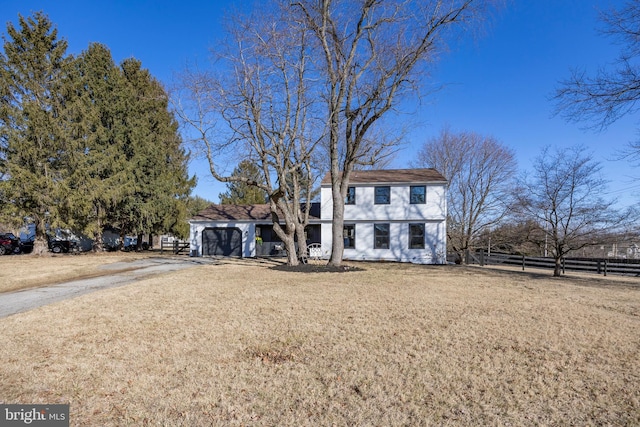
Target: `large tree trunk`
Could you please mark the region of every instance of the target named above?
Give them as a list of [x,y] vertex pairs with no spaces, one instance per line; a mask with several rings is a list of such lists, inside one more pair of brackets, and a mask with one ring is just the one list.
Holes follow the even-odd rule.
[[[342,172],[340,169],[340,165],[338,149],[339,122],[336,113],[331,117],[330,128],[330,156],[331,164],[330,168],[332,188],[332,245],[330,258],[328,264],[331,266],[341,266],[344,250],[344,239],[343,235],[344,221],[344,194],[342,194],[342,187],[347,188],[348,180],[351,171],[346,166],[352,168],[353,164],[344,163]],[[332,109],[338,112],[338,104],[336,100],[342,98],[334,93],[332,93],[333,102]],[[333,90],[336,90],[334,85]]]
[[333,213],[332,226],[332,247],[329,265],[334,266],[341,266],[344,250],[344,238],[343,234],[344,224],[344,200],[341,194],[339,182],[334,182],[332,185]]
[[[298,258],[295,246],[295,223],[286,205],[286,201],[282,199],[283,192],[276,192],[270,195],[270,205],[273,225],[273,229],[276,234],[282,241],[287,252],[287,264],[293,266],[298,265]],[[285,215],[285,228],[280,227],[278,211]]]
[[34,241],[34,245],[33,249],[32,254],[37,255],[43,255],[48,254],[48,244],[46,238],[40,237],[36,237]]
[[98,218],[97,223],[97,230],[93,234],[92,251],[100,253],[104,251],[103,240],[103,231],[102,222],[100,219],[100,209],[98,205],[96,208],[96,213]]
[[282,241],[285,247],[287,254],[287,264],[293,266],[298,265],[298,257],[295,245],[295,227],[285,226],[284,230],[279,224],[275,223],[274,222],[273,229]]
[[43,255],[48,254],[48,242],[46,232],[46,224],[39,218],[35,218],[35,232],[34,245],[33,249],[32,254],[37,255]]
[[350,176],[354,166],[354,162],[344,162],[342,172],[338,168],[337,150],[334,159],[332,156],[332,167],[331,171],[332,189],[333,212],[332,227],[332,250],[329,265],[334,266],[341,266],[344,250],[344,204],[349,182]]
[[298,245],[297,256],[299,260],[303,260],[308,258],[308,252],[306,238],[305,228],[305,224],[298,222],[296,224],[296,234]]
[[295,246],[295,240],[294,235],[284,235],[286,236],[282,239],[285,246],[287,253],[287,264],[289,265],[294,266],[299,264],[297,252]]
[[103,236],[102,231],[100,231],[93,233],[92,251],[98,253],[99,253],[103,252],[104,248],[103,241]]

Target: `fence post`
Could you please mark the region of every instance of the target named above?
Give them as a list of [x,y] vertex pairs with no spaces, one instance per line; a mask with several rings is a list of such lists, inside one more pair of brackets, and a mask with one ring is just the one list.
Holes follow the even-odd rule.
[[465,264],[468,265],[470,264],[470,254],[468,249],[466,250],[465,251]]
[[522,258],[522,269],[524,272],[525,268],[525,255],[523,255]]
[[565,272],[565,258],[562,258],[562,273],[564,276]]
[[480,266],[484,266],[485,265],[484,256],[485,254],[483,249],[480,253]]
[[601,262],[599,259],[597,262],[597,274],[601,274]]
[[608,263],[606,258],[604,261],[604,276],[607,276],[607,265]]

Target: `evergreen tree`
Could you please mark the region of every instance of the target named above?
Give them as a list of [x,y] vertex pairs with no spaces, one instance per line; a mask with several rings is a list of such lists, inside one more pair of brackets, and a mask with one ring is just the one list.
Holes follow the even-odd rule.
[[122,234],[137,234],[141,245],[143,233],[155,233],[166,231],[182,236],[188,234],[186,198],[195,181],[187,177],[187,156],[182,148],[175,121],[167,108],[166,94],[160,85],[136,59],[127,59],[119,68],[114,63],[107,47],[94,43],[78,59],[68,83],[70,104],[69,125],[65,127],[73,132],[70,137],[74,142],[74,161],[77,166],[74,170],[70,186],[74,191],[67,200],[70,213],[76,213],[76,224],[83,227],[86,233],[93,237],[95,250],[101,250],[102,231],[106,224],[120,229]]
[[116,66],[107,47],[94,43],[76,59],[65,55],[66,42],[57,40],[57,32],[45,15],[39,11],[33,18],[20,18],[20,29],[8,25],[9,39],[4,42],[4,54],[0,54],[0,201],[11,210],[4,217],[29,218],[36,224],[36,243],[34,254],[46,251],[46,226],[72,228],[93,237],[97,250],[101,249],[102,231],[107,224],[117,227],[127,234],[156,233],[162,231],[171,231],[181,236],[187,233],[187,197],[196,180],[187,176],[187,154],[182,147],[177,123],[168,108],[167,95],[162,87],[136,59],[129,59]]
[[255,185],[251,185],[250,182],[260,183],[264,180],[262,171],[257,167],[255,163],[249,160],[242,160],[234,170],[232,175],[244,177],[249,181],[232,181],[227,183],[227,192],[219,194],[220,204],[234,204],[238,205],[257,204],[265,204],[267,200],[266,192]]
[[189,196],[187,200],[187,209],[188,217],[192,217],[196,215],[203,210],[207,208],[214,203],[199,196]]
[[127,162],[127,169],[133,186],[120,201],[117,207],[117,222],[123,232],[134,234],[154,233],[164,230],[184,235],[186,224],[186,199],[195,183],[195,178],[189,178],[187,174],[188,155],[182,147],[182,141],[178,132],[178,124],[168,108],[168,97],[162,87],[136,59],[126,59],[121,66],[123,75],[127,83],[126,96],[126,114],[123,118],[126,124],[122,149]]
[[57,31],[49,20],[41,11],[29,18],[19,17],[19,28],[15,28],[10,22],[7,27],[8,37],[4,37],[4,52],[0,54],[0,133],[4,179],[0,183],[0,193],[13,206],[15,214],[30,218],[36,225],[36,239],[34,253],[41,253],[46,250],[46,222],[53,226],[60,224],[60,217],[57,208],[66,193],[66,171],[62,164],[68,149],[59,117],[63,114],[64,103],[60,95],[60,87],[63,81],[65,67],[70,60],[66,54],[67,42],[57,38]]
[[68,165],[71,172],[69,182],[70,193],[63,203],[66,220],[70,225],[82,230],[94,240],[94,250],[102,250],[102,232],[105,225],[114,223],[113,213],[119,200],[134,189],[122,146],[123,136],[126,132],[125,123],[126,108],[125,95],[126,83],[119,67],[115,64],[107,47],[99,44],[93,44],[74,61],[72,69],[68,74],[65,86],[67,103],[67,133],[73,147],[69,157],[72,163]]

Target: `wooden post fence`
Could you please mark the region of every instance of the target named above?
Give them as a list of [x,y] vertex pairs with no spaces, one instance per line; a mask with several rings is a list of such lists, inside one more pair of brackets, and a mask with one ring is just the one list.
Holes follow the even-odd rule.
[[[606,276],[610,274],[617,274],[632,275],[640,278],[640,259],[572,258],[566,258],[562,257],[561,262],[562,275],[572,271],[589,272]],[[527,268],[555,269],[555,262],[553,258],[545,257],[532,257],[521,255],[515,255],[499,253],[492,250],[491,256],[484,252],[474,253],[465,252],[464,259],[469,263],[474,263],[482,266],[491,265],[510,265],[516,267],[520,267],[523,271]]]

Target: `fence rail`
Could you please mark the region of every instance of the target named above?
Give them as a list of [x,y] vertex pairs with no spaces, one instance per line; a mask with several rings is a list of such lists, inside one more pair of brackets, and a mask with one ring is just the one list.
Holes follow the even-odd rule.
[[[563,258],[561,261],[562,272],[571,271],[575,271],[588,272],[605,275],[610,274],[616,274],[640,276],[640,260],[630,259],[602,259],[592,258],[588,259],[582,258]],[[467,263],[471,264],[488,265],[512,265],[521,267],[524,271],[527,268],[538,268],[555,269],[555,262],[553,258],[537,257],[530,257],[519,255],[513,255],[501,253],[496,253],[492,251],[490,255],[485,251],[479,252],[469,252],[466,257]]]
[[171,250],[174,254],[189,253],[190,245],[189,241],[182,241],[178,240],[168,241],[163,239],[160,243],[161,252],[164,252],[164,250]]

